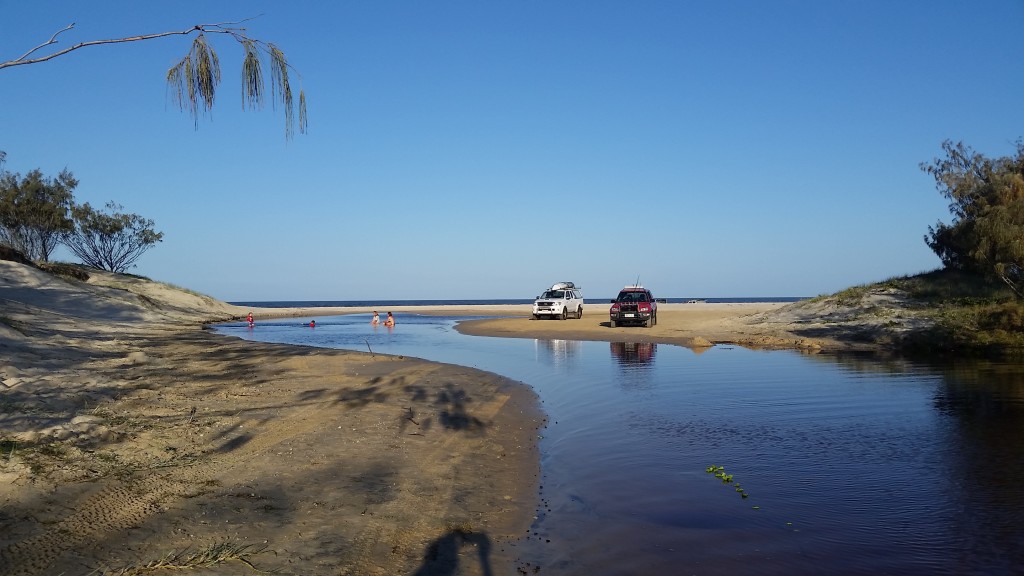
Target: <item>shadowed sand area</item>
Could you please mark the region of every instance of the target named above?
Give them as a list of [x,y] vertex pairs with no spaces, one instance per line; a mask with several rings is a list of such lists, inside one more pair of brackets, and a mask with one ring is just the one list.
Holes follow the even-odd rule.
[[[251,574],[253,567],[278,574],[517,574],[516,542],[529,526],[538,504],[538,437],[545,420],[529,387],[479,370],[400,357],[243,341],[203,330],[204,324],[240,319],[250,310],[135,277],[94,272],[88,282],[59,278],[22,264],[0,260],[0,575],[125,574],[162,563],[191,566],[194,574]],[[718,342],[824,350],[838,341],[806,338],[788,330],[805,320],[788,317],[779,304],[684,304],[663,306],[655,328],[608,328],[607,304],[590,304],[580,320],[531,321],[528,306],[392,308],[400,322],[402,313],[494,315],[502,318],[463,322],[458,329],[468,334],[557,339],[656,341],[700,348]],[[254,309],[257,318],[363,312],[369,309]],[[198,552],[220,559],[210,568],[199,568]]]
[[[514,541],[529,525],[536,505],[538,462],[535,439],[544,420],[529,388],[478,370],[405,358],[241,341],[202,330],[201,323],[239,318],[249,311],[141,280],[98,273],[87,283],[61,280],[20,264],[0,261],[0,575],[112,573],[153,564],[177,552],[212,551],[229,544],[224,561],[198,574],[252,574],[248,564],[280,574],[448,574],[455,561],[463,574],[500,573],[513,564]],[[304,311],[271,310],[262,314],[300,314]]]

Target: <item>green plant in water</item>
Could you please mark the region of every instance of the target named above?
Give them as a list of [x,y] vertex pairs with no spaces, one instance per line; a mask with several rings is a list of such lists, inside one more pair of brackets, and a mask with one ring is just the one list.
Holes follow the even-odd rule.
[[745,499],[749,497],[744,488],[737,482],[733,482],[733,475],[726,473],[724,466],[712,465],[705,469],[706,473],[713,474],[725,484],[733,485],[735,490],[741,497]]

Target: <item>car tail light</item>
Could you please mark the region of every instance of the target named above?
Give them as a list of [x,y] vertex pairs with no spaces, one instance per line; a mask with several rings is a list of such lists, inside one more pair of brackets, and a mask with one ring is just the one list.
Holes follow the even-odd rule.
[[612,306],[611,307],[610,312],[615,313],[617,313],[619,310],[619,306],[620,305],[616,304]]

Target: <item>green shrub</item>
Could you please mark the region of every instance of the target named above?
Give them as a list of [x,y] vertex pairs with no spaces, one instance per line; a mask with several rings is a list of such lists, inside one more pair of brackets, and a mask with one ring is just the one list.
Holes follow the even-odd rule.
[[39,264],[39,268],[47,272],[56,276],[75,279],[84,282],[89,280],[89,275],[84,266],[75,264],[58,262],[47,262]]

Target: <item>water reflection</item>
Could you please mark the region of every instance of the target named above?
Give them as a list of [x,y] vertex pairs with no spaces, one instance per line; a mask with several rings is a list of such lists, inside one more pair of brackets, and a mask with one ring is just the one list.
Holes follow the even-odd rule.
[[654,361],[657,345],[656,343],[646,342],[611,342],[610,346],[612,357],[618,362],[620,366],[632,366],[649,364]]
[[[999,555],[1024,559],[1024,546],[1018,525],[1024,505],[1024,493],[1018,485],[1024,477],[1024,460],[1021,456],[1024,438],[1024,376],[1018,366],[982,361],[966,363],[958,363],[932,368],[943,373],[943,385],[937,389],[933,401],[936,410],[950,419],[944,442],[947,452],[947,470],[944,490],[952,505],[959,506],[957,517],[962,541],[960,555],[969,557],[972,565],[987,563],[986,558]],[[997,570],[999,564],[990,567]]]
[[568,365],[573,364],[582,347],[581,341],[565,340],[541,340],[539,339],[534,341],[538,359],[555,366]]

